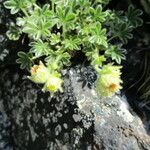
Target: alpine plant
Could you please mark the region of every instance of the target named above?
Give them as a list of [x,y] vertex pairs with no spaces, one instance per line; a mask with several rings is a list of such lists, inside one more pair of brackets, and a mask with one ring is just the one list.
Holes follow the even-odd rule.
[[9,24],[9,29],[6,34],[10,40],[18,40],[22,34],[28,36],[29,42],[29,49],[27,53],[23,50],[19,52],[17,62],[21,64],[21,68],[29,70],[31,75],[27,77],[35,83],[43,85],[43,91],[49,91],[52,97],[57,91],[63,92],[63,80],[61,76],[61,71],[63,68],[71,65],[71,57],[73,57],[72,53],[78,51],[84,53],[88,60],[95,69],[97,73],[96,89],[98,94],[105,96],[111,96],[120,90],[122,81],[121,78],[121,60],[125,59],[126,50],[124,49],[124,45],[133,37],[132,32],[137,27],[142,25],[142,21],[140,17],[142,13],[140,10],[135,8],[131,5],[126,12],[122,11],[110,10],[107,6],[110,0],[50,0],[41,5],[37,0],[5,0],[4,5],[8,10],[9,8],[11,14],[17,17],[15,22]]

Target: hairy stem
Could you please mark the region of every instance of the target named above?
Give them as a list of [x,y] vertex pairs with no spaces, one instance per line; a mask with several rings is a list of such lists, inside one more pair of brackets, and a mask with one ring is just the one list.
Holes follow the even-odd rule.
[[28,17],[29,16],[27,11],[26,10],[22,8],[23,9],[21,9],[25,16]]
[[116,35],[115,35],[111,37],[106,41],[109,42],[118,36]]
[[54,1],[56,0],[52,0],[52,10],[54,13]]

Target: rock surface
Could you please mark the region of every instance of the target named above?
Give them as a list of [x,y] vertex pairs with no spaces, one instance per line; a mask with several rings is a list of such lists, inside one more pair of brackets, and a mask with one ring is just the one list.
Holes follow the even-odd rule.
[[97,96],[94,89],[89,89],[86,85],[83,89],[82,87],[82,83],[78,81],[79,74],[76,70],[72,69],[70,71],[71,84],[72,83],[74,94],[76,95],[77,101],[80,111],[82,111],[86,114],[94,114],[94,127],[95,131],[94,138],[94,142],[96,143],[95,147],[96,149],[117,150],[149,150],[150,148],[150,137],[148,136],[143,124],[141,120],[132,110],[128,104],[125,96],[121,97],[122,96],[116,95],[110,98],[104,98]]
[[[101,98],[96,95],[93,82],[96,80],[96,76],[91,67],[77,66],[68,70],[63,70],[64,86],[64,93],[56,93],[54,97],[50,99],[49,93],[42,93],[40,85],[32,84],[26,77],[22,76],[20,70],[12,68],[5,69],[0,72],[0,83],[0,104],[4,107],[0,107],[0,112],[2,112],[5,117],[5,122],[9,122],[9,131],[7,135],[9,138],[0,139],[0,147],[2,142],[10,145],[10,148],[17,150],[81,150],[91,150],[150,150],[150,137],[148,136],[140,119],[137,115],[133,113],[125,98],[116,95],[111,98]],[[6,127],[2,125],[3,131],[4,131]],[[8,148],[3,147],[3,150]]]

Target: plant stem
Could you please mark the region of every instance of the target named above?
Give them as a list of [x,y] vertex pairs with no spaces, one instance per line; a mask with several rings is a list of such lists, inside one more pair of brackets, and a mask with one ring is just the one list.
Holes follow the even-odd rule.
[[54,14],[54,0],[52,0],[52,10]]
[[64,24],[63,26],[63,36],[65,39],[66,35],[66,28]]
[[23,9],[21,9],[25,16],[28,17],[29,16],[27,11],[26,10],[22,8]]
[[109,42],[118,36],[116,35],[115,35],[111,37],[106,41]]
[[92,5],[93,7],[96,3],[96,0],[92,1]]

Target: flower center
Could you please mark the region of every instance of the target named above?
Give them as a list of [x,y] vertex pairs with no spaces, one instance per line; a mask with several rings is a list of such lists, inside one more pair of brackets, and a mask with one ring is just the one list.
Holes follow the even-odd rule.
[[31,69],[31,72],[32,74],[36,73],[39,67],[38,65],[34,65]]
[[117,85],[113,83],[107,88],[111,91],[114,92],[116,90],[117,86]]

